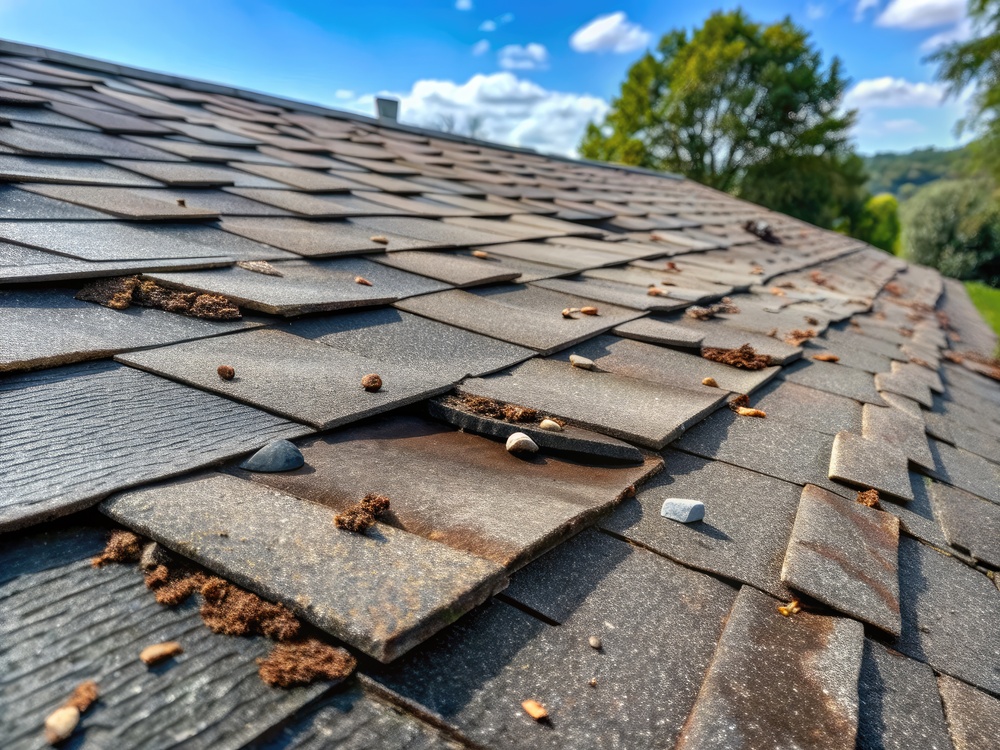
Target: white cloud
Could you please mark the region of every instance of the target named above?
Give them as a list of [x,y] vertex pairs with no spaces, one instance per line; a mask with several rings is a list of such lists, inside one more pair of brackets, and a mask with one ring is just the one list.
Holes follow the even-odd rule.
[[335,92],[335,97],[338,99],[351,99],[355,97],[355,91],[348,89],[337,89]]
[[827,15],[827,10],[826,6],[820,3],[807,3],[806,8],[806,15],[809,20],[819,20],[823,18]]
[[928,53],[933,52],[942,47],[953,43],[966,41],[972,38],[973,34],[973,25],[971,19],[965,18],[951,28],[933,35],[924,41],[920,46],[921,52]]
[[966,0],[891,0],[876,20],[877,26],[910,29],[932,28],[960,22],[966,15]]
[[883,108],[920,107],[924,108],[941,106],[945,95],[946,88],[942,84],[928,83],[915,83],[899,78],[886,77],[860,81],[846,93],[844,101],[845,107],[865,110]]
[[475,56],[480,56],[484,54],[489,51],[490,47],[490,43],[487,39],[482,39],[475,44],[472,48],[472,54]]
[[548,62],[548,52],[545,46],[537,43],[530,43],[523,46],[515,44],[505,46],[498,51],[498,62],[501,67],[508,70],[534,70],[547,68]]
[[571,36],[570,43],[571,47],[578,52],[604,52],[627,53],[644,47],[651,41],[651,34],[639,25],[628,21],[625,13],[620,11],[614,13],[598,17],[579,29]]
[[500,25],[511,23],[515,17],[513,13],[508,12],[503,14],[497,19]]
[[456,0],[455,5],[455,9],[462,11],[470,11],[473,7],[472,0]]
[[926,131],[926,127],[921,123],[913,119],[894,119],[892,120],[887,120],[881,123],[881,128],[884,133],[909,134],[921,133]]
[[484,32],[491,32],[496,30],[497,26],[496,22],[488,19],[482,22],[479,27],[479,31]]
[[[437,129],[444,120],[455,123],[456,132],[467,133],[473,124],[477,125],[476,137],[501,143],[532,148],[542,152],[573,156],[587,124],[602,119],[610,107],[605,100],[591,95],[550,91],[532,82],[520,79],[510,72],[502,72],[489,75],[477,74],[464,83],[442,80],[419,80],[409,93],[382,92],[401,99],[400,120],[405,123]],[[353,110],[370,115],[373,110],[373,95],[367,95],[350,104]]]

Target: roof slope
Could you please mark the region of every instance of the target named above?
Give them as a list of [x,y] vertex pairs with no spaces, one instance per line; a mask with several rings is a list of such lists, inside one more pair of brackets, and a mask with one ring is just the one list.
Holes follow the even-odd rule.
[[[993,336],[958,283],[864,245],[672,176],[566,160],[370,120],[295,102],[3,42],[0,66],[0,613],[0,732],[6,748],[40,747],[42,722],[83,679],[97,680],[103,697],[83,716],[73,747],[786,747],[982,747],[1000,721],[1000,402]],[[214,634],[201,624],[194,598],[172,608],[156,602],[133,567],[90,567],[109,530],[125,526],[161,544],[147,568],[192,562],[295,613],[305,633],[347,646],[360,663],[351,682],[271,689],[254,676],[265,639]],[[295,441],[306,465],[278,474],[239,468],[240,461],[277,437]],[[364,535],[338,528],[334,519],[370,492],[390,497],[391,509]],[[706,519],[683,525],[659,514],[670,497],[703,501]],[[151,670],[135,657],[146,644],[180,640],[185,654]],[[529,456],[508,454],[503,441],[521,430],[541,448]],[[530,698],[545,705],[549,719],[535,722],[519,705]],[[877,505],[856,503],[858,490],[878,490]]]

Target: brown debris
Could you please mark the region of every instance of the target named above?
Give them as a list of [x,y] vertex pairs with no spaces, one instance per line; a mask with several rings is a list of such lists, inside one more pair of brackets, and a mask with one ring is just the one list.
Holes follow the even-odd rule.
[[536,721],[541,721],[547,719],[548,713],[544,706],[536,700],[529,699],[522,702],[522,708],[530,717]]
[[481,259],[487,259],[491,256],[485,251],[479,250],[475,250],[471,252],[471,256]]
[[580,308],[566,308],[561,311],[562,317],[568,319],[575,319],[574,316],[575,314],[580,312]]
[[667,261],[665,264],[665,270],[676,273],[681,273],[682,271],[677,265],[674,261]]
[[736,314],[740,313],[740,309],[732,303],[730,297],[725,297],[719,302],[706,307],[698,306],[691,306],[685,312],[686,316],[694,319],[703,320],[709,320],[719,314]]
[[359,285],[367,286],[371,287],[373,285],[372,282],[361,276],[356,276],[353,282]]
[[765,271],[762,266],[753,265],[749,272],[752,275],[763,275]]
[[227,635],[240,636],[259,634],[278,641],[287,641],[297,637],[301,624],[294,614],[283,605],[271,603],[252,593],[216,577],[211,577],[201,587],[203,602],[200,611],[203,621],[214,632]]
[[903,287],[898,282],[893,281],[886,283],[883,288],[887,293],[894,297],[901,297],[904,293]]
[[233,380],[235,376],[235,371],[233,367],[228,365],[220,365],[217,369],[217,373],[220,378],[226,381]]
[[839,362],[839,356],[828,352],[822,352],[814,355],[811,357],[815,360],[825,362]]
[[141,651],[139,655],[140,660],[148,666],[153,666],[179,654],[183,653],[183,648],[177,641],[169,641],[148,646]]
[[92,680],[88,680],[78,685],[64,705],[74,707],[82,713],[86,712],[89,708],[99,698],[99,689],[97,683]]
[[106,546],[103,552],[92,560],[93,567],[101,567],[110,563],[137,562],[141,557],[143,545],[143,539],[130,531],[122,530],[116,530],[111,532]]
[[363,533],[376,522],[378,517],[390,509],[390,499],[379,494],[370,493],[357,503],[350,506],[342,513],[335,515],[334,522],[338,528],[357,533]]
[[715,388],[719,388],[717,381],[712,377],[706,377],[701,381],[702,385]]
[[735,411],[739,416],[743,416],[761,418],[766,418],[767,414],[763,410],[741,406],[735,409]]
[[599,316],[599,311],[598,307],[592,306],[586,306],[581,308],[580,309],[580,313],[590,316]]
[[132,302],[133,291],[139,282],[139,276],[126,276],[102,279],[89,283],[78,292],[75,297],[77,300],[94,302],[103,306],[118,310],[128,309]]
[[727,404],[732,411],[736,412],[738,408],[741,408],[749,406],[749,396],[746,394],[739,394],[730,400]]
[[863,491],[859,491],[856,497],[856,501],[861,504],[871,508],[878,508],[880,499],[879,493],[875,488]]
[[800,329],[795,329],[786,334],[784,341],[793,346],[801,346],[801,344],[810,339],[816,337],[817,333],[814,329],[808,329],[804,330]]
[[796,614],[801,611],[802,607],[798,599],[793,598],[788,604],[777,606],[777,610],[782,616],[787,617]]
[[145,585],[153,592],[158,603],[168,606],[175,606],[183,602],[190,596],[201,589],[209,577],[204,573],[195,569],[191,566],[182,564],[171,569],[162,564],[145,573]]
[[658,287],[652,286],[647,289],[647,295],[652,297],[663,296],[667,296],[668,292],[663,289]]
[[379,244],[386,245],[389,243],[389,239],[382,235],[374,235],[369,238],[371,242]]
[[775,296],[786,296],[786,292],[782,289],[776,286],[769,288],[769,293]]
[[361,385],[365,391],[373,393],[379,391],[383,384],[382,380],[378,374],[372,373],[364,376],[361,380]]
[[353,672],[356,666],[356,660],[344,649],[328,645],[314,638],[309,638],[304,640],[278,644],[267,657],[258,660],[260,677],[267,684],[273,687],[287,688],[309,684],[319,679],[338,681],[345,679]]
[[539,413],[535,409],[506,403],[479,396],[463,394],[456,398],[460,405],[470,411],[491,418],[514,423],[534,423],[539,421]]
[[770,358],[765,355],[758,354],[750,344],[745,344],[737,349],[707,348],[702,349],[702,356],[707,359],[743,369],[754,370],[760,370],[770,365]]
[[251,261],[238,261],[236,265],[245,270],[264,275],[279,277],[284,277],[283,273],[279,271],[267,261],[259,260],[253,260]]
[[811,281],[818,286],[827,288],[833,291],[837,291],[837,287],[830,282],[828,280],[820,271],[814,269],[809,275]]
[[773,228],[768,222],[761,220],[748,220],[743,227],[746,231],[756,236],[763,241],[769,244],[782,244],[782,240],[774,232]]
[[807,324],[813,326],[819,325],[819,320],[812,316],[804,316],[804,319]]

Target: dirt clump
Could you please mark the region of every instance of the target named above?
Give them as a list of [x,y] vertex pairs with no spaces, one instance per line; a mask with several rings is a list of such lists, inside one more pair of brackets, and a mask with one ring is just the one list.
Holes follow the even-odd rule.
[[740,313],[740,309],[731,302],[730,298],[726,297],[719,302],[706,307],[698,306],[690,306],[685,312],[685,316],[698,320],[708,320],[713,318],[719,314],[736,314]]
[[760,354],[749,344],[745,344],[736,349],[712,348],[703,348],[702,353],[703,358],[742,369],[755,370],[763,369],[770,365],[770,356]]
[[338,681],[345,679],[353,672],[356,666],[356,660],[345,649],[332,646],[313,638],[277,644],[268,656],[258,660],[260,678],[267,684],[274,687],[286,688],[309,684],[319,679]]
[[139,282],[139,276],[125,276],[101,279],[88,284],[76,294],[76,299],[83,301],[94,302],[103,306],[118,310],[127,309],[131,304],[134,290]]
[[144,540],[132,532],[124,530],[116,530],[111,532],[106,546],[103,552],[92,560],[93,567],[102,567],[110,563],[136,562],[141,558]]
[[873,489],[863,491],[859,491],[856,497],[856,501],[861,504],[871,508],[878,508],[880,499],[878,490]]
[[200,613],[207,627],[214,632],[231,636],[264,635],[277,641],[288,641],[298,635],[301,623],[285,606],[269,602],[254,594],[216,577],[210,577],[201,587],[203,602]]
[[534,423],[539,421],[539,414],[537,410],[526,407],[510,404],[479,396],[463,394],[457,397],[459,404],[466,409],[480,415],[513,423]]
[[199,591],[209,578],[205,573],[189,565],[182,564],[169,569],[166,565],[160,564],[144,574],[145,584],[153,592],[158,603],[168,606],[175,606],[180,604],[193,594]]
[[81,713],[86,712],[89,708],[99,697],[99,689],[97,683],[89,679],[77,686],[64,705],[76,707]]
[[816,330],[810,328],[805,330],[799,329],[795,329],[787,333],[784,339],[785,342],[793,346],[800,346],[808,340],[817,336]]
[[356,533],[363,533],[375,523],[379,516],[388,511],[390,507],[390,499],[382,495],[371,493],[358,502],[346,508],[344,512],[336,515],[334,519],[335,525],[339,528]]

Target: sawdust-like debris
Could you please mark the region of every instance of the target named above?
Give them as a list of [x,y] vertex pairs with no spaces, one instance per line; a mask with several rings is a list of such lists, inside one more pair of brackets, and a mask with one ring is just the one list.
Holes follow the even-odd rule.
[[749,344],[745,344],[737,349],[711,348],[703,348],[702,353],[703,358],[742,369],[755,370],[763,369],[770,365],[770,357],[760,354]]
[[308,638],[303,640],[277,644],[268,656],[258,660],[260,677],[267,684],[274,687],[286,688],[310,684],[319,679],[338,681],[345,679],[353,672],[356,666],[356,660],[346,650],[326,644],[314,638]]
[[541,420],[537,410],[527,407],[507,403],[484,397],[466,394],[462,394],[453,399],[463,408],[480,415],[513,423],[534,423]]
[[363,533],[375,523],[379,516],[388,511],[390,507],[390,502],[389,498],[371,492],[361,500],[345,509],[343,513],[337,514],[334,519],[335,524],[338,528],[357,533]]
[[873,489],[863,491],[859,491],[856,497],[856,501],[861,504],[871,508],[878,508],[880,500],[879,492]]
[[786,334],[784,341],[793,346],[800,346],[806,341],[817,336],[815,329],[794,329]]
[[94,302],[103,306],[118,310],[128,309],[132,303],[133,292],[139,282],[139,276],[125,276],[123,277],[106,278],[89,283],[76,294],[75,299],[83,301]]
[[301,625],[296,616],[283,605],[271,603],[252,593],[216,577],[210,577],[201,587],[203,602],[200,611],[203,621],[214,632],[231,636],[264,635],[277,641],[287,641],[297,637]]
[[82,713],[86,712],[89,708],[99,698],[99,689],[97,683],[91,679],[78,685],[64,705],[76,707]]
[[98,568],[110,563],[136,562],[142,557],[143,539],[130,531],[122,530],[116,530],[111,532],[106,546],[103,552],[92,560],[92,565]]

